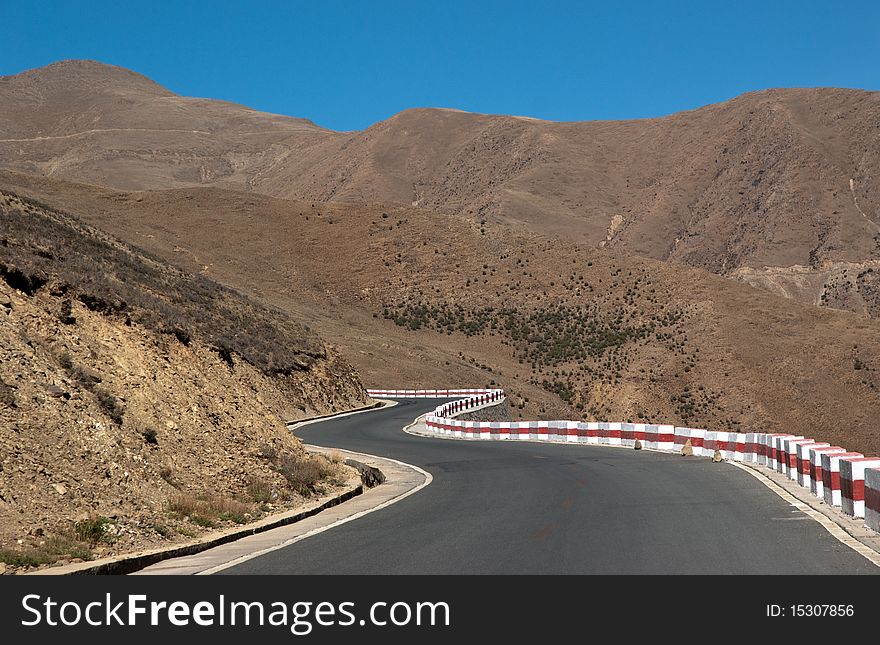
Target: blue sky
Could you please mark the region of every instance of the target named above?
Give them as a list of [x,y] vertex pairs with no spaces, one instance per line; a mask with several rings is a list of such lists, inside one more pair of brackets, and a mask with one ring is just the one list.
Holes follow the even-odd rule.
[[409,107],[451,107],[478,112],[516,114],[556,120],[618,119],[658,116],[727,99],[747,91],[772,87],[836,86],[880,90],[880,3],[876,0],[847,2],[796,0],[562,2],[558,1],[347,1],[337,0],[237,2],[166,2],[0,0],[0,75],[12,74],[62,59],[87,58],[132,68],[180,94],[230,100],[262,110],[309,118],[323,126],[339,130],[360,129]]

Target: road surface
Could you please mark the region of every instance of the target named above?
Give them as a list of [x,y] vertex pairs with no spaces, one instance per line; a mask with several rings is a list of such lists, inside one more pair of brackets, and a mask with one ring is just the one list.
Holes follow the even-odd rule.
[[415,437],[400,429],[418,415],[436,407],[438,400],[401,400],[397,406],[305,426],[295,432],[307,442],[395,458],[424,468],[434,476],[433,484],[392,506],[225,570],[221,574],[869,574],[880,570],[745,472],[726,464],[713,464],[709,459],[595,446],[508,442],[460,441]]

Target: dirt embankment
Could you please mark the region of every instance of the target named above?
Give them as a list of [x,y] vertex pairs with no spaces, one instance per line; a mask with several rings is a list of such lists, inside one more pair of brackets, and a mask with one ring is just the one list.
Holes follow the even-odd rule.
[[[362,405],[368,400],[355,371],[305,327],[290,342],[298,345],[259,361],[259,348],[272,347],[248,321],[261,316],[270,338],[284,330],[285,319],[230,291],[199,282],[217,307],[174,308],[191,277],[81,225],[66,225],[60,215],[5,194],[0,207],[0,367],[0,569],[8,572],[59,561],[91,558],[185,540],[214,528],[247,522],[280,509],[296,506],[309,496],[336,488],[352,474],[346,466],[307,454],[283,421]],[[132,294],[152,294],[180,314],[172,326],[154,321]],[[241,337],[229,336],[224,344],[211,337],[217,311],[237,311]],[[94,276],[80,273],[78,261],[88,254],[97,270]],[[148,267],[159,275],[154,285],[135,284]],[[113,250],[124,252],[125,263]]]

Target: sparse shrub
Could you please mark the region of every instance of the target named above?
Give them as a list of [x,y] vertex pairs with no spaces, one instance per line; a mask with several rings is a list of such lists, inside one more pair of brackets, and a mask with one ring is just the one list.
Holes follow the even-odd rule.
[[102,379],[96,374],[90,370],[75,364],[72,356],[69,351],[65,350],[58,357],[58,363],[74,380],[87,389],[92,390],[96,384],[103,382]]
[[59,533],[48,538],[43,545],[32,547],[24,547],[17,549],[0,549],[0,561],[9,565],[19,567],[34,567],[52,563],[62,558],[77,558],[83,560],[90,560],[92,556],[90,547],[68,533]]
[[72,303],[69,298],[65,298],[61,303],[59,315],[59,319],[62,324],[69,325],[73,324],[77,321],[72,315]]
[[174,531],[165,525],[154,523],[151,528],[162,537],[169,537],[173,535]]
[[234,367],[234,362],[233,355],[232,351],[228,345],[223,342],[214,348],[218,354],[221,359],[227,364],[230,369]]
[[173,335],[183,346],[190,347],[192,339],[190,333],[186,330],[177,326],[168,329],[166,333]]
[[243,514],[232,512],[224,512],[219,515],[219,519],[226,521],[230,521],[234,522],[238,524],[245,524],[247,520],[246,516]]
[[106,527],[110,522],[110,518],[97,515],[93,515],[87,519],[75,523],[74,530],[76,537],[83,542],[94,545],[106,538]]
[[248,504],[227,498],[215,496],[205,497],[196,497],[189,494],[182,493],[172,497],[169,501],[169,511],[183,517],[188,517],[192,523],[207,528],[215,528],[217,520],[226,520],[238,523],[245,523],[250,515],[252,509]]
[[146,443],[152,445],[158,445],[158,441],[156,429],[150,428],[143,431],[143,436]]
[[180,488],[180,484],[174,477],[174,473],[173,469],[169,466],[162,466],[159,471],[159,475],[164,481],[170,485],[175,488]]
[[216,523],[210,519],[200,515],[194,514],[189,516],[188,516],[190,521],[195,524],[202,527],[207,528],[216,528]]
[[318,484],[330,474],[329,462],[320,457],[310,457],[286,454],[279,457],[276,463],[276,468],[286,479],[290,488],[306,498],[318,491]]
[[47,564],[56,560],[50,554],[43,550],[37,549],[16,550],[10,549],[0,549],[0,562],[16,567],[35,567]]
[[257,477],[251,477],[248,482],[247,489],[248,495],[254,502],[261,503],[266,503],[274,501],[278,496],[278,492],[272,484],[272,483],[264,479]]
[[124,409],[121,403],[108,391],[102,388],[96,388],[94,392],[98,402],[114,423],[122,426]]

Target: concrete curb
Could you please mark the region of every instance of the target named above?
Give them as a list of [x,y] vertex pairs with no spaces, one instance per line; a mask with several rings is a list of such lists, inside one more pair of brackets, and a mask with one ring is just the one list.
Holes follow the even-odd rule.
[[429,485],[433,478],[429,473],[417,467],[393,459],[334,448],[308,445],[308,450],[315,452],[329,453],[335,451],[373,468],[380,469],[385,478],[384,484],[367,490],[356,498],[304,521],[237,541],[200,554],[165,561],[138,572],[134,575],[211,575],[273,551],[285,548],[297,542],[382,509],[404,499]]
[[764,484],[769,489],[820,524],[837,539],[857,552],[880,568],[880,535],[866,527],[857,519],[847,516],[813,495],[806,489],[782,474],[752,464],[730,461],[731,465],[747,472]]
[[364,490],[362,484],[348,485],[347,490],[304,510],[296,509],[273,515],[258,521],[244,528],[233,528],[207,538],[170,547],[131,554],[110,557],[92,561],[42,569],[24,575],[122,575],[131,573],[167,559],[197,554],[212,548],[242,539],[246,537],[299,522],[362,494]]
[[[349,484],[344,491],[322,501],[306,504],[306,508],[292,509],[266,517],[244,527],[235,527],[181,544],[103,558],[91,561],[60,566],[49,566],[23,575],[122,575],[131,573],[165,560],[196,554],[253,535],[299,522],[362,494],[364,490],[361,484]],[[377,401],[369,405],[343,412],[317,416],[286,423],[289,430],[332,418],[346,416],[397,405],[395,401]]]
[[377,401],[369,405],[347,411],[317,416],[299,420],[287,422],[286,425],[288,430],[292,431],[304,426],[334,418],[339,418],[359,414],[386,407],[392,407],[398,404],[396,401],[388,400]]

